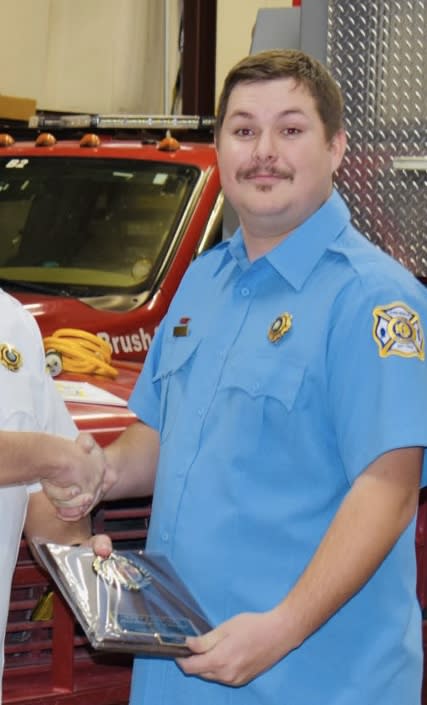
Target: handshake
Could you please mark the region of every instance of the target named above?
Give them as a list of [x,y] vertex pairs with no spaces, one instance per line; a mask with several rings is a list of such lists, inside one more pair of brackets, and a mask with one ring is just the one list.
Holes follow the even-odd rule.
[[44,492],[55,507],[59,518],[66,521],[76,521],[87,515],[103,498],[113,481],[112,469],[108,464],[105,453],[90,434],[81,433],[75,441],[60,439],[56,439],[60,442],[55,449],[55,461],[50,463],[49,469],[44,469],[40,479]]

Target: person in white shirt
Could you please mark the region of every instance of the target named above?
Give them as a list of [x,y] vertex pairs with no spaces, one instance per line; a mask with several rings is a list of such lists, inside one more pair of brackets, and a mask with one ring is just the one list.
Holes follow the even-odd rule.
[[63,522],[58,515],[58,511],[49,500],[45,491],[61,487],[69,498],[79,493],[85,515],[99,499],[104,475],[104,461],[102,451],[89,435],[81,436],[77,443],[78,432],[71,417],[45,368],[45,358],[41,336],[34,318],[15,300],[0,289],[0,512],[2,531],[0,553],[0,679],[3,671],[3,650],[12,578],[16,563],[21,535],[24,530],[28,539],[37,536],[60,543],[79,543],[89,540],[91,532],[89,517],[73,522]]

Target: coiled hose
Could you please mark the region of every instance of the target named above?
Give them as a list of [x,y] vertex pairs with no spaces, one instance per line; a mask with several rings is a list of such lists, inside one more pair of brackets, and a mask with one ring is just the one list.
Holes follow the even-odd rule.
[[57,330],[49,336],[45,337],[43,341],[46,355],[46,366],[52,377],[56,376],[62,372],[102,375],[113,379],[117,377],[119,371],[111,364],[112,352],[110,344],[99,336],[84,330],[69,328],[63,328]]

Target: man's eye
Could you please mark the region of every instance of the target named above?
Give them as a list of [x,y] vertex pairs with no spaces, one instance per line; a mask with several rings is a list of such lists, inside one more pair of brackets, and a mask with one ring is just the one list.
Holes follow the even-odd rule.
[[253,134],[253,130],[249,128],[239,128],[235,130],[235,134],[243,137],[250,136]]
[[301,130],[297,128],[293,127],[288,127],[283,129],[284,134],[289,136],[293,136],[297,135],[301,133]]

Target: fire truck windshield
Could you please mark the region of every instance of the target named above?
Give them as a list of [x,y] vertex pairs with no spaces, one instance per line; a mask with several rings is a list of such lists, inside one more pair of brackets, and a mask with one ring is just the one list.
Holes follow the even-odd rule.
[[85,295],[148,289],[174,237],[199,175],[197,167],[146,161],[115,159],[49,158],[38,157],[25,159],[0,159],[0,279],[20,285],[24,282],[32,282],[58,292],[81,293]]

